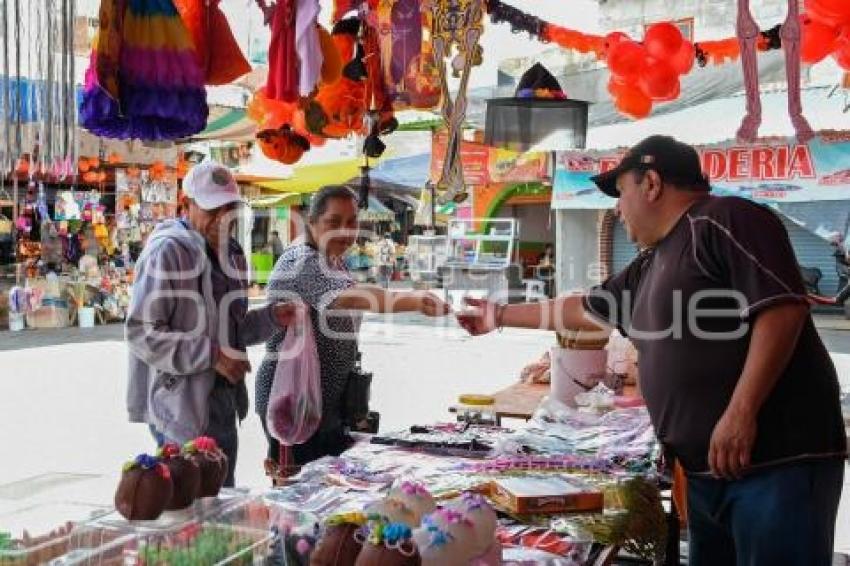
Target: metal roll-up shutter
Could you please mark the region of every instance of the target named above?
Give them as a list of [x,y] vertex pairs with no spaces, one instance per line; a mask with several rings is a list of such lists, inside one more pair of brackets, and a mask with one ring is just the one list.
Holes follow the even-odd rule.
[[[785,216],[779,214],[781,219],[786,228],[799,265],[807,267],[815,267],[821,270],[823,276],[819,284],[820,292],[825,295],[835,295],[838,290],[838,280],[832,246],[825,240],[817,236],[810,231],[800,226]],[[617,221],[614,226],[613,233],[612,275],[618,273],[627,266],[637,255],[637,247],[628,238],[621,222]]]
[[618,219],[614,224],[613,233],[612,274],[616,274],[623,270],[637,256],[638,248],[634,243],[630,241],[621,222]]
[[810,231],[800,226],[785,216],[780,215],[787,231],[799,265],[806,267],[820,269],[823,275],[819,283],[819,289],[821,294],[829,296],[836,294],[838,290],[838,280],[832,246],[825,240],[817,236]]

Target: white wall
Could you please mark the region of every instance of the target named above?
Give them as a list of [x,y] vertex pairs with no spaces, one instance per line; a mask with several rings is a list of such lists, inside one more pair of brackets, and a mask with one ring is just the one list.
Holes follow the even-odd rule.
[[558,293],[578,289],[585,289],[600,282],[597,277],[599,253],[598,240],[598,226],[599,214],[605,211],[589,210],[558,210],[556,214],[556,273]]

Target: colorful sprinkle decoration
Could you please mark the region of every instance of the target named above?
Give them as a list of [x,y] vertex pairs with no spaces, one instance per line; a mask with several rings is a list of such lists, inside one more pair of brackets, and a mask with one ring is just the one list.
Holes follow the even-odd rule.
[[167,459],[174,458],[180,455],[181,450],[178,444],[172,443],[167,443],[161,447],[158,451],[157,456],[162,459]]
[[159,465],[161,461],[155,456],[143,453],[139,455],[133,460],[126,463],[123,468],[125,472],[133,469],[140,468],[145,470],[149,470]]

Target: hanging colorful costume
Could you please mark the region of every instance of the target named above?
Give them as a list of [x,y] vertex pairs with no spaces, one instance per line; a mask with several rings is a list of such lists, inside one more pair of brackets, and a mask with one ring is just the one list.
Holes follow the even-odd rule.
[[190,136],[204,130],[208,114],[203,73],[197,62],[193,43],[174,5],[172,0],[102,0],[100,11],[100,29],[91,57],[91,64],[87,71],[80,113],[80,125],[98,136],[117,139],[172,140]]
[[206,85],[224,85],[232,82],[251,71],[251,66],[242,53],[235,39],[225,16],[219,6],[221,0],[174,0],[177,9],[193,40],[199,65],[205,74]]

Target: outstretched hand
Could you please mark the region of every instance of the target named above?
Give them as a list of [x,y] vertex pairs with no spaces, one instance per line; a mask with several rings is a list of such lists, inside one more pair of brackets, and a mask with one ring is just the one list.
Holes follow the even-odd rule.
[[445,302],[431,292],[424,292],[419,297],[419,307],[418,309],[421,314],[431,317],[441,317],[450,314],[452,310],[451,305]]
[[306,308],[301,302],[295,302],[282,301],[275,304],[272,308],[272,314],[275,321],[279,327],[283,328],[297,323],[303,320],[306,313]]
[[497,304],[485,299],[477,299],[466,297],[463,301],[468,308],[456,314],[456,317],[461,327],[474,336],[484,335],[493,331],[497,328],[496,313]]

